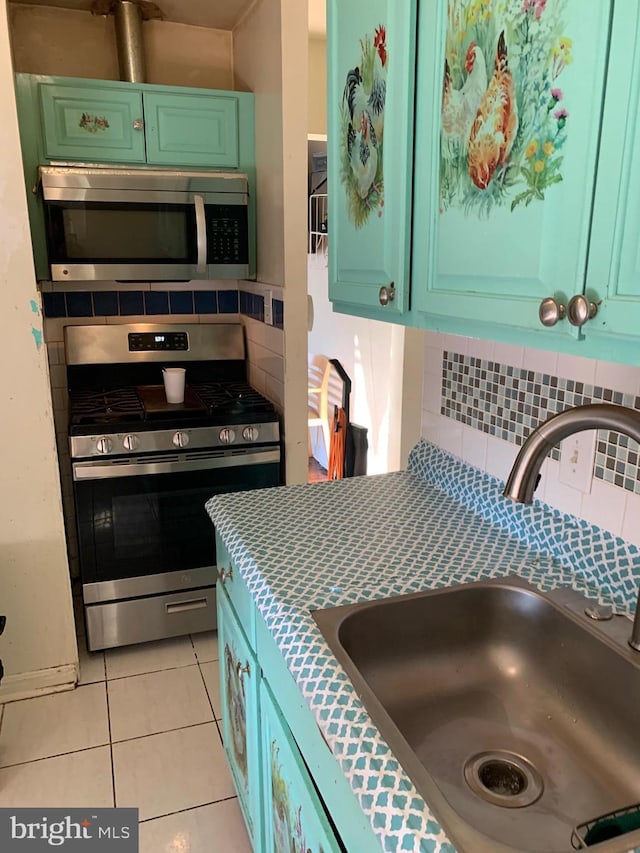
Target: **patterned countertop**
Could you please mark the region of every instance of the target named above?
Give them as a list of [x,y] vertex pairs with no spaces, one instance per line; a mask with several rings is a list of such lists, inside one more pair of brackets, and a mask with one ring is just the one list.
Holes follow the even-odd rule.
[[640,551],[617,537],[538,502],[526,507],[503,499],[500,483],[423,440],[412,451],[407,472],[225,495],[211,499],[206,506],[267,625],[384,851],[422,851],[452,853],[455,849],[368,716],[348,678],[324,640],[310,614],[312,609],[356,602],[515,573],[544,590],[568,585],[601,602],[613,602],[622,611],[633,604],[640,576]]

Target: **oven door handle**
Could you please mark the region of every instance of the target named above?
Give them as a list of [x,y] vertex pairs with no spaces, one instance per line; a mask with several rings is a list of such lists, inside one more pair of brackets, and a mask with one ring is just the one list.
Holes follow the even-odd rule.
[[78,481],[97,480],[145,475],[157,475],[190,472],[191,471],[259,465],[259,464],[280,463],[280,451],[276,449],[269,449],[262,451],[232,453],[201,458],[184,459],[177,457],[173,460],[156,462],[146,461],[123,461],[107,460],[98,462],[90,461],[73,463],[73,480]]
[[206,218],[204,200],[203,196],[195,194],[194,199],[197,239],[197,264],[196,269],[197,273],[206,273],[207,249]]

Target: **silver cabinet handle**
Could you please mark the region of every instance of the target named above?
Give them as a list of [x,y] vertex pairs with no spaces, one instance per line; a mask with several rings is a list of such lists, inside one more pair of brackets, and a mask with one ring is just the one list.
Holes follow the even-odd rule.
[[593,319],[597,313],[598,308],[596,304],[590,301],[584,295],[580,294],[572,297],[567,306],[567,318],[572,325],[580,327],[584,325],[589,319]]
[[194,195],[197,237],[197,265],[196,269],[198,273],[206,273],[207,247],[206,222],[204,200],[201,195]]
[[248,661],[243,667],[241,661],[237,661],[236,666],[236,671],[239,678],[241,678],[244,673],[250,676],[250,665]]
[[208,604],[206,597],[187,601],[179,602],[165,603],[166,614],[186,612],[193,610],[206,608]]
[[385,286],[381,286],[379,293],[379,301],[382,306],[385,306],[394,301],[395,297],[395,283],[391,282],[388,288]]
[[547,327],[552,327],[559,321],[564,319],[566,315],[566,307],[551,296],[542,300],[539,307],[539,317],[541,324]]
[[143,119],[139,118],[133,121],[133,126],[134,130],[140,131],[144,128],[144,124]]
[[223,569],[219,572],[219,576],[220,580],[223,585],[225,584],[227,580],[233,580],[233,570],[231,566],[227,569]]

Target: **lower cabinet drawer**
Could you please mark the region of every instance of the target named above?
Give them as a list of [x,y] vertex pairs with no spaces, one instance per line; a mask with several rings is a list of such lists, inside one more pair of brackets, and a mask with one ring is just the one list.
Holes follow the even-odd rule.
[[137,643],[152,641],[169,637],[214,630],[217,624],[215,587],[208,587],[190,591],[183,591],[113,603],[89,604],[85,606],[85,613],[88,647],[90,651]]
[[345,849],[337,838],[327,816],[322,802],[312,782],[305,764],[295,742],[264,679],[260,685],[261,734],[263,766],[263,814],[264,828],[262,853],[289,853],[293,851],[304,851],[308,853],[339,853]]

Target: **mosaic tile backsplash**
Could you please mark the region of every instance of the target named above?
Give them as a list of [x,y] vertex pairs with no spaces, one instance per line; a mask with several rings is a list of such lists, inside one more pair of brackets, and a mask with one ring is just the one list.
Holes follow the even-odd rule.
[[[571,407],[592,403],[612,403],[640,410],[640,396],[509,365],[444,350],[442,365],[442,391],[441,414],[486,433],[520,446],[533,429],[552,415]],[[617,433],[600,430],[597,437],[594,471],[594,477],[640,495],[640,448],[635,441]],[[557,446],[550,455],[557,461],[560,457],[560,450]]]

